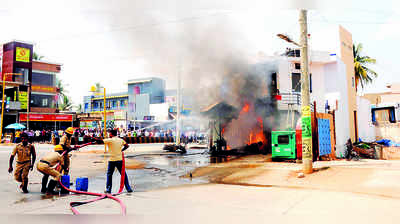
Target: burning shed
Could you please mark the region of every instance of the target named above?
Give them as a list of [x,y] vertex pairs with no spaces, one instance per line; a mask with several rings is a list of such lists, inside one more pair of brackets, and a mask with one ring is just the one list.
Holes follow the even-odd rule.
[[229,123],[232,119],[236,119],[238,117],[239,113],[238,109],[233,106],[228,104],[225,102],[217,102],[203,109],[201,112],[202,115],[210,119],[210,148],[216,147],[214,148],[218,151],[222,151],[227,147],[225,139],[223,138],[224,126]]

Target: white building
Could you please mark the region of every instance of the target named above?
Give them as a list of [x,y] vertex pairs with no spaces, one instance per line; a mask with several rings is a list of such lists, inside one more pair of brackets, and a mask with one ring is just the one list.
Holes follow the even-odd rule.
[[[358,138],[357,129],[357,107],[353,58],[351,34],[339,26],[336,32],[337,38],[336,50],[322,51],[309,51],[310,93],[310,103],[316,102],[316,108],[318,113],[326,113],[328,108],[335,111],[336,145],[336,152],[337,156],[344,154],[346,141],[350,138],[354,141]],[[301,99],[300,94],[301,88],[300,79],[301,75],[300,66],[300,49],[292,50],[289,49],[283,56],[274,56],[273,58],[277,64],[277,80],[278,86],[282,99],[278,104],[278,109],[283,110],[290,110],[292,107],[297,113],[298,118],[300,114]]]

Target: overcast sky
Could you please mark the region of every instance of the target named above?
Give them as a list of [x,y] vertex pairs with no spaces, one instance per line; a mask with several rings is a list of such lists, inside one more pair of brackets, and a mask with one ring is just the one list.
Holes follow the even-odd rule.
[[[88,0],[84,1],[72,0],[2,0],[0,6],[0,43],[15,39],[35,43],[34,51],[41,55],[45,56],[44,60],[61,63],[63,67],[60,77],[65,83],[75,105],[81,103],[83,95],[87,95],[90,86],[97,82],[103,84],[109,92],[122,92],[127,90],[126,80],[151,76],[161,77],[167,79],[167,88],[176,88],[175,79],[179,63],[182,73],[188,83],[193,79],[186,69],[208,55],[204,54],[193,56],[193,52],[212,52],[216,54],[223,46],[223,52],[232,47],[233,51],[250,53],[264,52],[267,56],[291,46],[275,37],[277,33],[286,33],[297,39],[299,32],[297,7],[301,5],[309,8],[309,33],[314,37],[323,37],[324,32],[339,23],[353,34],[353,42],[364,44],[364,53],[377,59],[377,65],[372,67],[380,74],[378,80],[366,88],[366,92],[383,91],[387,83],[400,82],[397,70],[400,34],[400,1],[371,0],[343,1],[272,1],[261,0],[257,1],[216,1],[166,0]],[[322,50],[331,37],[312,38],[312,46],[314,50]]]

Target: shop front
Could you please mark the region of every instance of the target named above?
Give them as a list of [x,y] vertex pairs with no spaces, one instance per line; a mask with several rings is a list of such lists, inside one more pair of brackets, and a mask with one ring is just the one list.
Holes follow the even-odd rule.
[[73,126],[74,115],[70,114],[48,113],[29,113],[29,119],[27,113],[19,113],[19,119],[20,123],[27,123],[27,120],[29,120],[29,127],[32,130],[44,130],[42,129],[49,130],[64,130],[69,127]]

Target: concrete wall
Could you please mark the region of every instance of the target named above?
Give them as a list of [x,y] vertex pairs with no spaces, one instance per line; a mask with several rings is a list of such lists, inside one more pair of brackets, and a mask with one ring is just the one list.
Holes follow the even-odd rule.
[[312,74],[312,93],[310,94],[311,102],[317,101],[317,112],[321,113],[325,112],[325,95],[326,89],[325,84],[326,86],[325,80],[324,69],[324,65],[320,64],[312,64],[310,73]]
[[130,101],[128,109],[128,116],[129,120],[134,120],[136,115],[136,120],[143,120],[144,118],[144,116],[149,116],[150,114],[150,109],[149,107],[150,103],[150,99],[149,94],[137,94],[136,97],[136,114],[134,111],[134,102],[133,98],[134,98],[132,95],[132,101]]
[[358,134],[359,136],[363,141],[372,142],[376,140],[376,136],[375,125],[374,126],[371,120],[372,117],[371,112],[371,105],[370,101],[366,99],[361,97],[357,97],[357,104],[358,118],[357,122],[358,130]]
[[154,116],[156,121],[167,121],[168,119],[168,111],[169,107],[168,103],[163,103],[159,104],[150,104],[150,111],[149,111],[151,116]]
[[349,125],[351,139],[354,141],[356,137],[355,136],[355,132],[354,113],[357,109],[356,90],[355,82],[354,65],[354,59],[352,45],[353,45],[352,36],[350,32],[343,28],[344,27],[339,26],[340,51],[340,57],[346,66],[347,84],[348,107]]
[[[347,86],[346,68],[343,62],[339,60],[335,63],[329,63],[324,66],[324,78],[325,94],[326,100],[328,100],[331,107],[336,109],[335,116],[336,138],[336,155],[339,156],[343,155],[346,149],[345,145],[347,140],[350,138],[348,109]],[[336,100],[338,103],[338,107],[336,108]]]
[[392,140],[396,142],[400,142],[400,123],[380,123],[375,126],[376,135],[376,139],[378,140],[383,139],[388,139]]

